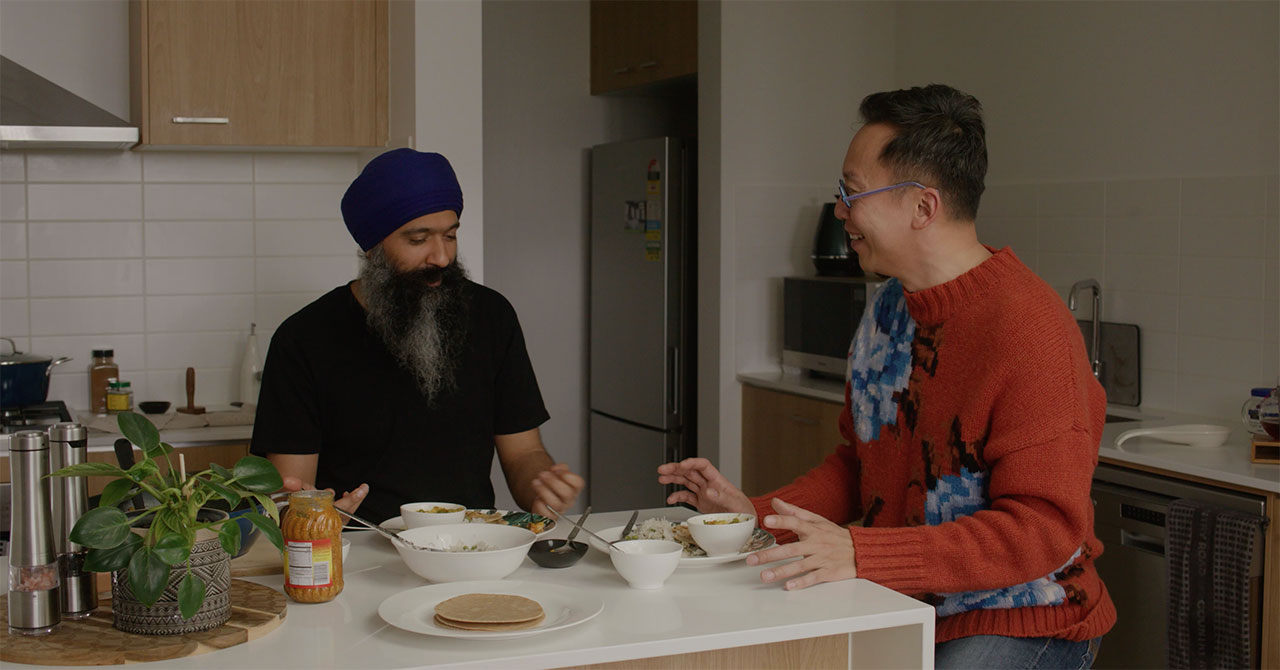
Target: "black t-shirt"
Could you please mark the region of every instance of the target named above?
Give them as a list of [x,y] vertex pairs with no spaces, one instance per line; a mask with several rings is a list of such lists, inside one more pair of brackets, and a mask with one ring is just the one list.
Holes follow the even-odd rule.
[[515,311],[503,295],[466,280],[464,299],[468,301],[468,342],[456,372],[457,390],[439,393],[432,408],[411,373],[396,361],[378,335],[367,326],[365,313],[347,285],[339,286],[288,318],[273,334],[264,369],[251,446],[252,453],[319,454],[315,486],[334,489],[338,496],[367,481],[370,488],[359,514],[376,522],[398,515],[400,504],[418,501],[449,501],[475,508],[493,507],[494,493],[490,480],[495,436],[533,430],[548,419]]

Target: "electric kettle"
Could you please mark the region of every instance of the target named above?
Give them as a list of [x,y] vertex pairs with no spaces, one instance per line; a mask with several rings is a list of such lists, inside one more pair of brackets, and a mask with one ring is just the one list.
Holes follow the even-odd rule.
[[856,253],[849,248],[848,237],[843,224],[834,214],[835,203],[824,203],[815,235],[813,252],[811,256],[818,276],[844,276],[859,277],[864,275],[858,261]]

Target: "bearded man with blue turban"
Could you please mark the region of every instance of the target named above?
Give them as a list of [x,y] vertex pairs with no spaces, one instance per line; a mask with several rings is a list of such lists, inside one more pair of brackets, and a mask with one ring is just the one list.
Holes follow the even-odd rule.
[[252,441],[252,452],[269,458],[284,476],[286,489],[321,487],[343,492],[337,506],[379,522],[399,514],[400,504],[424,501],[454,502],[474,509],[495,507],[490,473],[495,448],[513,497],[523,509],[546,515],[572,506],[585,484],[581,477],[551,459],[541,441],[538,427],[548,419],[515,311],[500,293],[470,281],[457,256],[457,233],[463,208],[462,191],[449,161],[439,154],[397,148],[374,158],[348,188],[340,204],[345,225],[364,253],[358,278],[336,288],[282,322],[272,338],[264,370]]

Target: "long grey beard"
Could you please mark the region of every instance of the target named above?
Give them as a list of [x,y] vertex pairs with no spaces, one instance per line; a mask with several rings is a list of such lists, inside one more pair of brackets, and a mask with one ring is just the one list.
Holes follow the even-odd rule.
[[[422,392],[433,407],[440,393],[457,389],[455,374],[463,352],[466,336],[466,304],[461,294],[467,270],[456,260],[446,268],[402,272],[395,269],[378,246],[366,254],[359,273],[360,285],[367,312],[366,322],[380,337],[398,362],[413,374]],[[433,287],[427,283],[440,278],[441,285]]]

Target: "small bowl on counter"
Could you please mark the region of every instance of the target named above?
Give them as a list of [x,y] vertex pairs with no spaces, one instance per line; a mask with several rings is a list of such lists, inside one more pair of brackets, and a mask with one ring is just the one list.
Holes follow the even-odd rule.
[[170,405],[170,401],[143,401],[138,403],[138,406],[144,414],[152,415],[163,414],[168,411]]
[[568,549],[562,550],[566,540],[552,539],[536,541],[529,549],[529,558],[537,565],[547,568],[567,568],[577,563],[588,552],[588,543],[574,541],[568,542]]
[[683,546],[676,542],[665,540],[627,540],[616,542],[613,546],[616,550],[609,552],[610,558],[616,570],[632,588],[645,590],[662,588],[667,578],[677,569],[683,552]]
[[414,502],[404,504],[400,506],[401,516],[407,528],[411,529],[435,525],[458,524],[465,522],[465,506],[456,503],[444,502]]
[[412,528],[400,532],[401,537],[419,546],[435,550],[419,550],[393,540],[394,546],[409,569],[421,577],[435,583],[477,580],[493,580],[505,578],[519,567],[537,537],[534,533],[522,527],[493,524],[460,523]]

